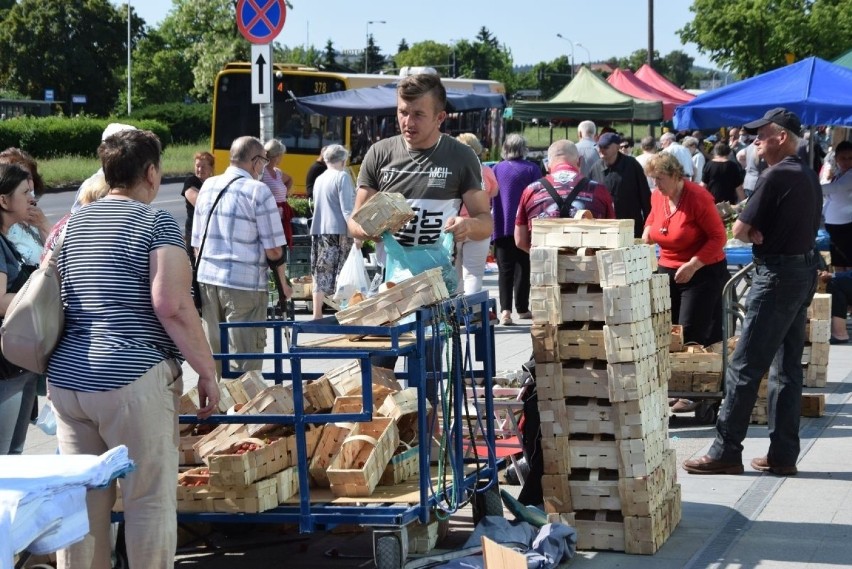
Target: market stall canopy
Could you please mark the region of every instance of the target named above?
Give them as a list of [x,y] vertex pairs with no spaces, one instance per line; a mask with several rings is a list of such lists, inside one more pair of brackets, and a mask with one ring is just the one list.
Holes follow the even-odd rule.
[[659,101],[650,101],[632,97],[617,90],[583,65],[579,70],[573,80],[549,101],[519,101],[514,104],[513,109],[514,118],[519,120],[544,119],[552,119],[650,121],[660,120],[663,116],[662,105]]
[[682,103],[683,101],[673,99],[664,93],[643,82],[639,79],[628,69],[623,69],[617,68],[606,80],[610,85],[625,94],[641,99],[662,102],[663,108],[663,116],[664,120],[670,120],[673,116],[675,107]]
[[[301,97],[291,96],[300,111],[328,116],[364,116],[395,115],[397,108],[396,83],[377,86],[353,89],[331,93]],[[504,94],[467,91],[447,88],[447,112],[464,111],[507,107]]]
[[832,62],[832,63],[848,68],[852,68],[852,50],[850,50],[845,53]]
[[695,98],[695,96],[683,90],[671,82],[647,64],[644,64],[634,75],[644,83],[665,94],[671,99],[682,103],[687,102]]
[[777,107],[783,107],[797,114],[803,125],[835,125],[852,126],[852,70],[815,57],[806,59],[730,85],[707,93],[676,109],[674,121],[676,129],[713,128],[730,125],[740,125],[761,117],[767,110]]

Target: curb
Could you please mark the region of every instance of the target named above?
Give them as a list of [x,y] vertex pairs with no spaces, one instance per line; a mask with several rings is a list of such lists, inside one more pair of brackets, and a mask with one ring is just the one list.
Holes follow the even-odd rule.
[[[46,187],[44,193],[61,193],[71,191],[76,192],[83,181],[82,180],[78,182],[65,184],[58,186]],[[180,183],[184,181],[191,173],[186,173],[184,174],[179,174],[163,175],[161,179],[161,184]]]

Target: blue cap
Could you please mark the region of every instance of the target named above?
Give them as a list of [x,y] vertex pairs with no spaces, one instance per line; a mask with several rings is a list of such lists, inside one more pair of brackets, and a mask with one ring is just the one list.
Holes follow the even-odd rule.
[[615,133],[607,132],[600,136],[596,145],[600,148],[604,148],[609,146],[612,144],[617,144],[621,142],[621,137]]

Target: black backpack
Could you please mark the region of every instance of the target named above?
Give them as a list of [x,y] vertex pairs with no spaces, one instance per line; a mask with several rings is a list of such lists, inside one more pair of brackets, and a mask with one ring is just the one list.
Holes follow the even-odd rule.
[[544,177],[538,181],[547,191],[553,200],[559,208],[561,218],[568,218],[572,217],[571,212],[572,203],[576,197],[589,183],[588,179],[584,178],[579,181],[566,199],[562,198],[550,182]]

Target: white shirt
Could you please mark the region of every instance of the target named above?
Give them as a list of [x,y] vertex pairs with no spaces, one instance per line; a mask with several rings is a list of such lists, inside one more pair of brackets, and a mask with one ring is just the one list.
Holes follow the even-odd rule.
[[684,170],[684,177],[690,180],[693,180],[694,168],[690,151],[679,143],[673,141],[670,145],[663,149],[662,152],[666,152],[675,156],[681,164]]
[[830,183],[821,186],[824,197],[823,213],[826,224],[837,225],[841,225],[852,223],[852,169],[845,172]]
[[693,181],[697,183],[701,183],[703,179],[703,170],[706,163],[706,159],[702,152],[698,151],[692,155],[692,160],[694,171]]

